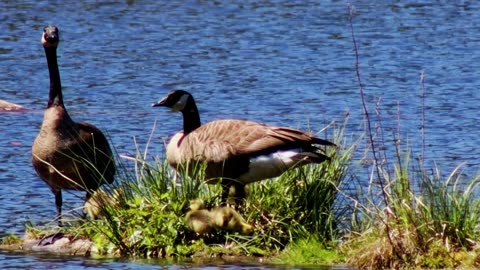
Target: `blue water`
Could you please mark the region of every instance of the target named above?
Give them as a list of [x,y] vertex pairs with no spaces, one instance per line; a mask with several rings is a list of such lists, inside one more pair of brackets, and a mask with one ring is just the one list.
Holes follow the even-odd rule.
[[[354,6],[353,25],[358,46],[360,74],[370,115],[383,127],[385,148],[391,152],[394,146],[393,139],[399,133],[403,143],[416,149],[416,156],[421,155],[422,143],[421,132],[423,111],[425,115],[425,157],[427,165],[432,165],[435,160],[446,173],[464,161],[467,176],[477,173],[480,138],[477,134],[480,117],[478,108],[480,77],[480,33],[479,2],[458,0],[390,1],[289,1],[283,0],[255,1],[101,1],[37,1],[0,1],[0,65],[0,98],[27,107],[25,112],[1,112],[0,120],[0,233],[22,233],[24,223],[28,220],[41,224],[50,222],[55,214],[53,196],[47,186],[36,175],[30,163],[30,148],[41,123],[48,95],[48,72],[40,37],[44,26],[55,23],[60,30],[59,62],[66,106],[74,119],[93,123],[108,133],[118,154],[133,155],[137,146],[143,150],[148,147],[148,156],[163,155],[163,141],[182,126],[180,116],[149,105],[171,89],[184,88],[196,97],[203,122],[220,118],[244,118],[268,123],[318,131],[333,121],[343,123],[345,113],[349,113],[348,137],[357,138],[362,131],[363,112],[355,69],[355,58],[348,13],[349,2]],[[91,262],[102,267],[134,268],[135,262],[85,260],[81,258],[58,258],[73,268],[92,268]],[[8,257],[7,267],[44,265],[45,261],[38,256],[9,255],[2,253],[0,257]],[[82,194],[66,194],[65,207],[80,207]]]

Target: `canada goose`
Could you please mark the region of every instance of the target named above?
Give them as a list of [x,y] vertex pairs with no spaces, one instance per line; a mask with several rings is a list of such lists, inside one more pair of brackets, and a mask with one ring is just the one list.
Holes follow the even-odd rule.
[[190,208],[185,217],[186,223],[189,227],[199,235],[209,233],[215,230],[223,230],[233,232],[237,232],[244,235],[250,235],[253,231],[253,226],[247,223],[239,213],[232,208],[227,206],[217,207],[210,210],[205,209],[204,206],[203,200],[199,199],[195,199],[191,201]]
[[62,189],[86,191],[86,202],[92,194],[102,183],[112,183],[114,178],[115,166],[111,150],[108,141],[102,132],[92,124],[75,122],[69,116],[63,102],[61,83],[56,52],[59,41],[59,29],[54,26],[46,26],[43,31],[41,42],[44,48],[47,60],[50,79],[49,99],[40,131],[35,140],[32,147],[32,163],[35,170],[42,180],[48,184],[55,197],[59,225],[61,226]]
[[234,187],[233,196],[237,202],[244,197],[244,185],[253,182],[279,176],[288,169],[311,163],[320,163],[329,159],[317,145],[335,146],[335,144],[301,131],[285,127],[270,126],[265,124],[251,121],[230,119],[218,120],[201,125],[199,113],[193,96],[188,92],[181,90],[170,91],[162,100],[152,104],[153,107],[160,106],[170,107],[173,112],[180,111],[183,115],[183,130],[175,134],[167,145],[166,150],[166,157],[169,164],[176,169],[180,166],[194,167],[189,163],[206,163],[205,176],[212,184],[221,177],[223,186],[222,200],[225,204],[230,191],[230,187]]

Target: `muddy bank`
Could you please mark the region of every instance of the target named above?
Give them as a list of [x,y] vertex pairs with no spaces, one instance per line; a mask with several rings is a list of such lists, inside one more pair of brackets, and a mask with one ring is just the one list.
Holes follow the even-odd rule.
[[[88,239],[79,238],[75,239],[62,233],[57,233],[45,237],[41,239],[36,239],[31,236],[26,235],[22,238],[15,239],[9,243],[4,243],[0,244],[0,250],[4,250],[14,252],[30,252],[49,253],[57,255],[96,257],[100,256],[92,241]],[[220,254],[214,256],[210,253],[200,251],[187,258],[183,258],[183,263],[197,263],[204,264],[213,263],[217,264],[222,263],[246,263],[250,264],[269,263],[272,257],[266,257]],[[154,260],[159,258],[142,258],[146,260]]]
[[0,245],[0,249],[15,251],[23,251],[44,252],[56,254],[86,256],[91,256],[94,251],[92,253],[93,243],[90,239],[77,238],[75,239],[61,233],[57,233],[45,237],[41,239],[35,239],[28,235],[26,235],[22,238],[10,243],[3,243]]

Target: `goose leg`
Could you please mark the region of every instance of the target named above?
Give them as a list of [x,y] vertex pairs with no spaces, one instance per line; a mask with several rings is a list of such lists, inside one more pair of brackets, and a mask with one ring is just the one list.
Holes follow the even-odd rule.
[[62,227],[62,223],[61,219],[62,213],[61,207],[62,209],[62,194],[61,189],[52,189],[52,191],[54,194],[55,198],[55,202],[57,211],[57,216],[58,224],[61,228]]
[[246,197],[245,189],[245,185],[241,183],[235,182],[233,186],[234,190],[233,195],[233,199],[235,203],[236,206],[240,208],[243,205],[245,197]]
[[229,194],[230,192],[230,188],[232,185],[231,181],[228,181],[224,180],[222,184],[222,190],[221,205],[224,206],[228,203]]
[[236,181],[232,180],[225,181],[224,179],[222,194],[222,205],[228,204],[230,203],[238,207],[239,207],[243,204],[243,200],[245,197],[245,185]]

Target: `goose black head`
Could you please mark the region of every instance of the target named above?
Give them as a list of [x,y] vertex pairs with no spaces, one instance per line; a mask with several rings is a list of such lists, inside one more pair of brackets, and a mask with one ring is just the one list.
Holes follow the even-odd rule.
[[41,40],[42,45],[46,48],[53,47],[57,48],[59,41],[59,31],[57,27],[55,26],[48,26],[44,28],[44,29]]
[[155,107],[162,106],[171,108],[172,111],[176,112],[180,111],[184,111],[192,100],[193,102],[193,98],[191,94],[186,91],[182,90],[174,90],[170,92],[167,95],[159,101],[155,103],[152,104],[152,107]]

